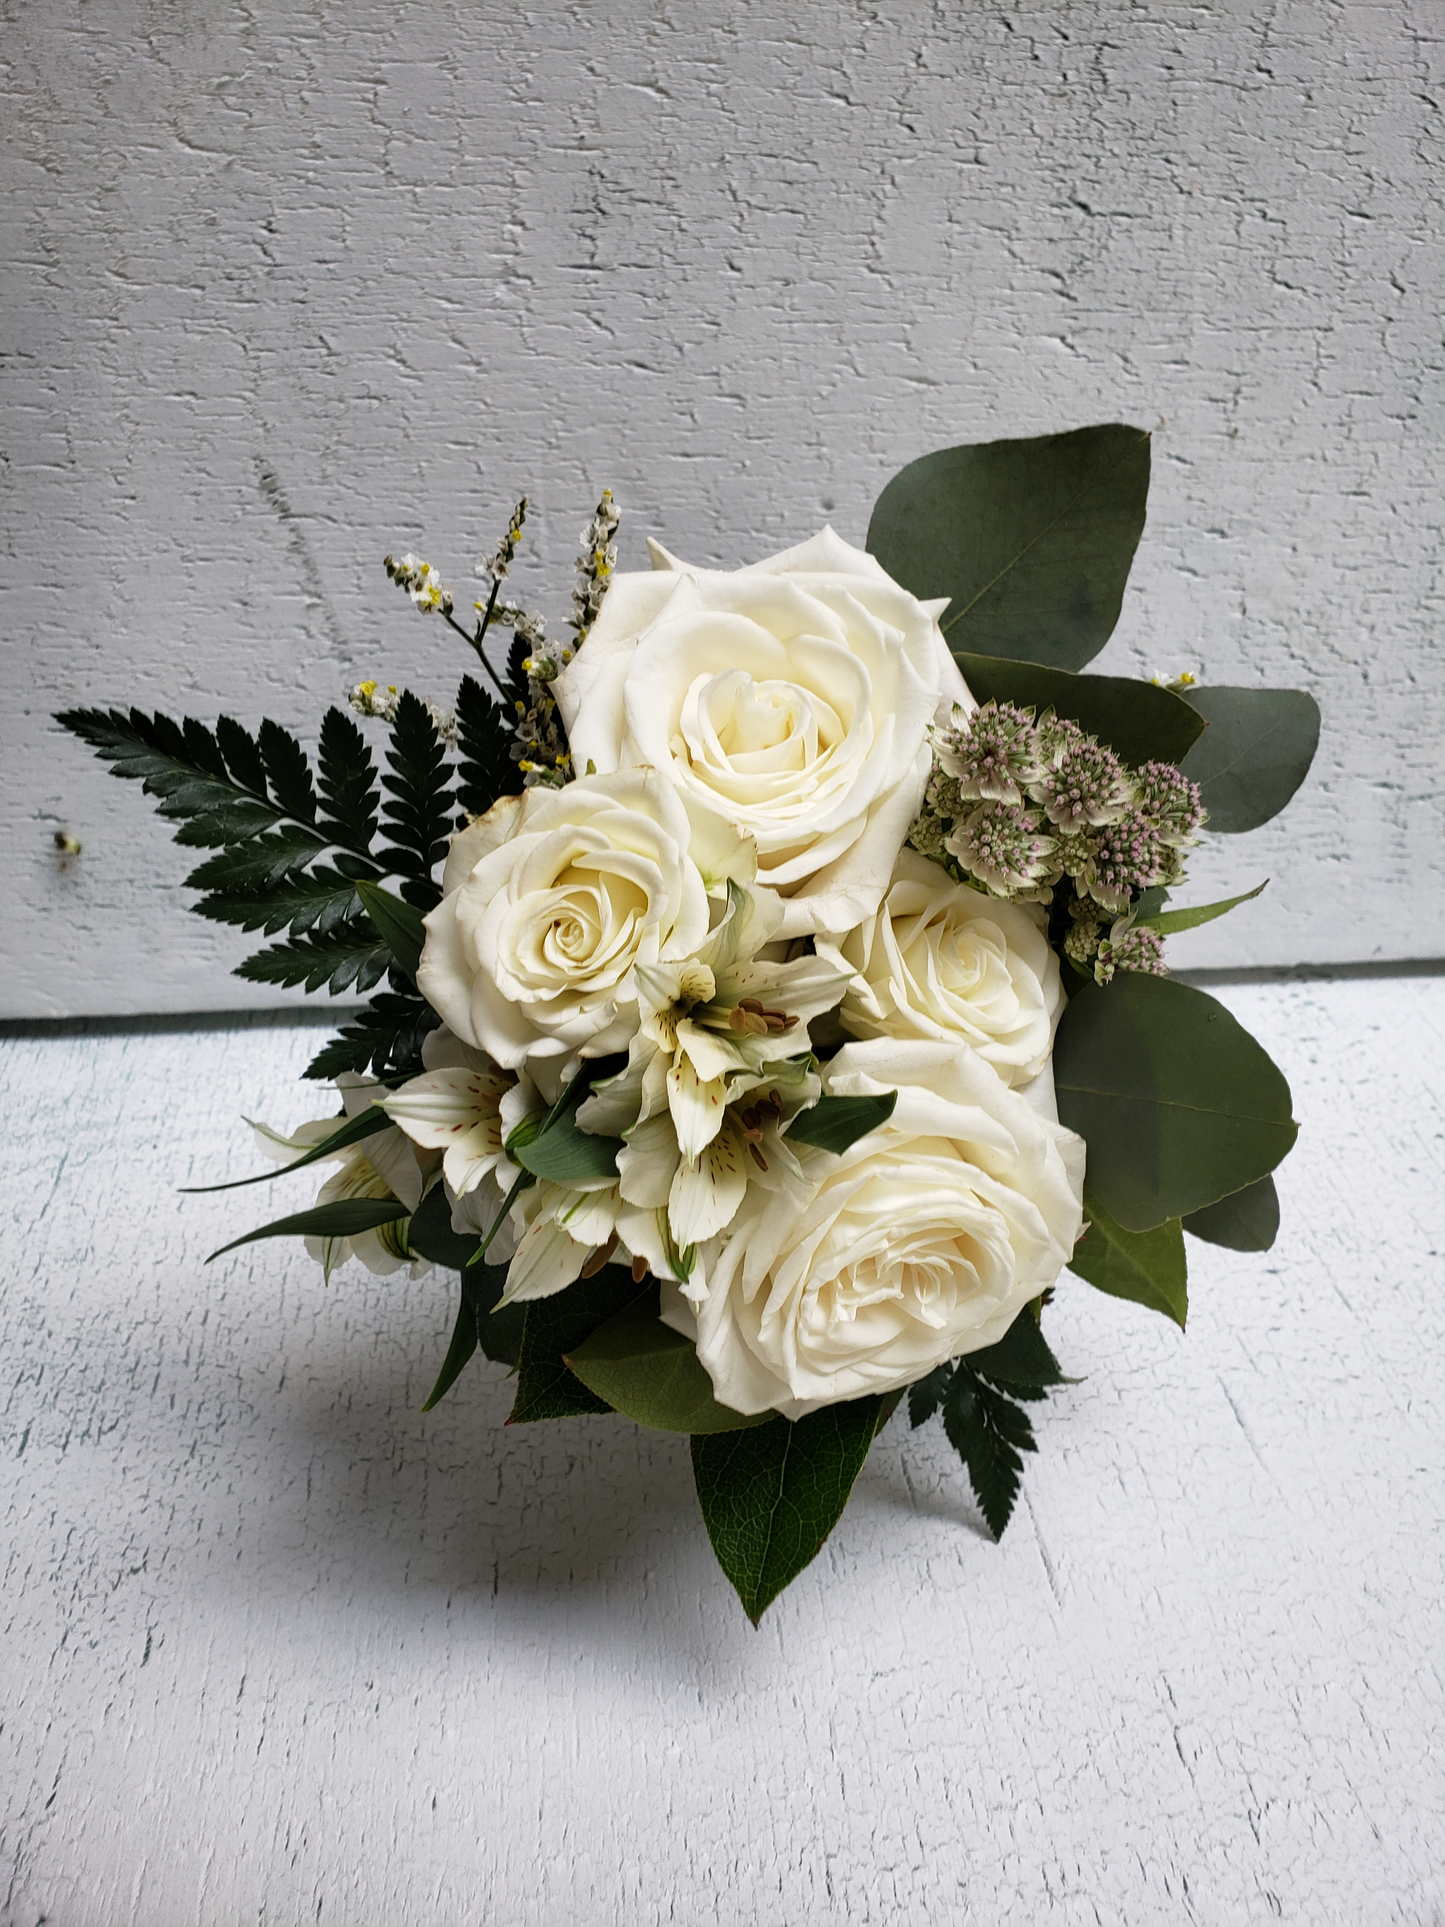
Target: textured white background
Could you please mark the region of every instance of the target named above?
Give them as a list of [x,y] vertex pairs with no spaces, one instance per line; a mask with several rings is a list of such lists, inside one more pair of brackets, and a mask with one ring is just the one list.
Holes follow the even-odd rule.
[[289,1923],[658,1923],[1160,1927],[1160,1923],[1438,1927],[1445,1918],[1445,1581],[1442,1261],[1438,1185],[1445,1117],[1445,982],[1420,980],[1240,988],[1224,994],[1290,1075],[1302,1137],[1279,1175],[1285,1226],[1273,1253],[1246,1258],[1195,1245],[1189,1333],[1065,1277],[1049,1329],[1067,1369],[1085,1376],[1039,1412],[1041,1449],[1002,1547],[985,1540],[941,1428],[888,1427],[828,1548],[752,1631],[712,1559],[693,1499],[686,1443],[611,1418],[501,1429],[510,1398],[502,1368],[476,1364],[433,1415],[418,1412],[447,1341],[454,1278],[376,1280],[353,1263],[330,1284],[289,1241],[201,1263],[223,1238],[311,1196],[302,1174],[258,1192],[180,1199],[171,1188],[256,1168],[238,1109],[284,1121],[304,1115],[294,1079],[317,1033],[299,1028],[0,1042],[0,1092],[12,1144],[0,1173],[7,1367],[0,1399],[0,1919],[6,1927],[289,1927]]
[[[1322,701],[1326,735],[1308,791],[1274,830],[1221,842],[1195,865],[1200,898],[1274,875],[1263,900],[1176,947],[1194,965],[1440,956],[1445,929],[1439,767],[1442,216],[1442,15],[1437,1],[986,5],[708,0],[539,7],[321,0],[278,6],[10,0],[0,58],[0,163],[3,167],[3,822],[7,869],[0,1013],[199,1009],[273,1000],[223,974],[247,944],[185,915],[175,884],[184,863],[147,810],[45,720],[62,703],[132,701],[312,725],[320,706],[365,672],[443,694],[459,655],[405,607],[379,570],[386,549],[419,546],[462,581],[523,487],[538,504],[521,585],[561,624],[575,534],[604,482],[625,504],[624,560],[636,567],[649,530],[685,556],[731,564],[832,521],[857,541],[884,480],[935,446],[1121,418],[1157,429],[1151,517],[1107,668],[1205,667],[1212,680],[1304,684]],[[86,853],[62,872],[50,844],[57,824],[80,834]]]

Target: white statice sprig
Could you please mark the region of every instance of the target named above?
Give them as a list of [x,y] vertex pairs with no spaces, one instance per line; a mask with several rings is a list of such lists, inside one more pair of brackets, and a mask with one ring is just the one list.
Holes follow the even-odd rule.
[[450,617],[454,606],[452,591],[443,584],[432,565],[414,554],[407,553],[398,560],[389,555],[385,559],[385,568],[390,579],[407,592],[414,605],[425,614],[440,612],[443,616]]
[[581,552],[575,565],[578,581],[572,594],[573,613],[569,620],[575,632],[575,645],[579,649],[596,619],[616,566],[618,552],[614,538],[620,523],[620,516],[611,489],[604,489],[593,519],[580,535]]

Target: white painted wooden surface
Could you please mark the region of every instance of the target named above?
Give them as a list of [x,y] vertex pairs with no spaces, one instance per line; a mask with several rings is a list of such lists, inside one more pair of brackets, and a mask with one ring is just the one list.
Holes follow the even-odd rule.
[[[285,7],[162,7],[149,0],[8,7],[0,97],[3,242],[0,840],[8,849],[0,1015],[218,1008],[271,1001],[225,976],[246,941],[186,916],[174,884],[185,864],[146,809],[47,724],[50,710],[86,699],[275,716],[305,729],[362,674],[443,693],[460,657],[383,579],[382,554],[417,546],[463,584],[523,488],[536,504],[518,587],[562,624],[575,536],[605,482],[624,503],[623,564],[639,567],[649,531],[686,556],[729,565],[799,538],[827,519],[858,541],[883,481],[927,448],[1119,417],[1158,429],[1150,520],[1107,669],[1199,668],[1216,681],[1304,683],[1326,711],[1318,770],[1284,822],[1254,839],[1223,839],[1197,868],[1200,900],[1274,878],[1264,899],[1179,945],[1194,966],[1440,956],[1445,943],[1440,762],[1442,303],[1441,11],[1436,0],[1283,0],[1266,8],[1176,0],[1039,0],[1021,6],[617,0],[606,6],[307,0]],[[54,829],[80,834],[81,861],[57,867]]]
[[221,1199],[178,1198],[173,1186],[241,1174],[254,1164],[237,1111],[290,1121],[310,1113],[294,1078],[317,1035],[292,1029],[4,1042],[4,1507],[0,1543],[0,1917],[7,1927],[333,1922],[924,1923],[1438,1923],[1445,1915],[1442,1719],[1445,1272],[1439,1234],[1445,982],[1419,979],[1236,989],[1223,994],[1290,1074],[1304,1131],[1281,1175],[1285,1227],[1274,1253],[1247,1259],[1196,1246],[1189,1335],[1065,1279],[1052,1331],[1077,1384],[1044,1411],[1023,1507],[1000,1549],[984,1540],[942,1433],[889,1426],[827,1551],[752,1631],[709,1555],[682,1443],[608,1418],[504,1430],[506,1375],[481,1365],[433,1415],[418,1414],[450,1327],[450,1278],[387,1283],[349,1266],[327,1288],[298,1249],[270,1244],[202,1267],[223,1237],[309,1196],[306,1179]]

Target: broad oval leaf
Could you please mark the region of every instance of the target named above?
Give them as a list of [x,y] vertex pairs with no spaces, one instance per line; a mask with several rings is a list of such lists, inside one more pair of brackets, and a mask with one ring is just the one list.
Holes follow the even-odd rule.
[[1280,1217],[1278,1196],[1272,1175],[1184,1218],[1184,1230],[1204,1241],[1241,1252],[1261,1252],[1271,1248],[1278,1232]]
[[[508,1424],[611,1411],[610,1403],[587,1388],[566,1363],[566,1357],[599,1327],[650,1289],[635,1282],[626,1266],[607,1265],[591,1278],[578,1280],[558,1294],[527,1303],[517,1373],[517,1389]],[[650,1293],[655,1304],[657,1287],[652,1285]]]
[[1124,1230],[1143,1231],[1200,1210],[1264,1176],[1288,1153],[1297,1135],[1287,1081],[1259,1044],[1207,993],[1168,978],[1121,972],[1108,987],[1089,986],[1076,995],[1064,1012],[1055,1040],[1054,1071],[1060,1120],[1086,1140],[1088,1181],[1092,1196]]
[[617,1175],[617,1156],[623,1141],[586,1132],[577,1124],[575,1110],[566,1110],[530,1142],[523,1142],[515,1132],[508,1142],[508,1156],[538,1178],[572,1184],[595,1179],[614,1179]]
[[745,1415],[719,1403],[691,1340],[661,1323],[654,1292],[614,1316],[564,1356],[567,1366],[582,1383],[622,1415],[653,1429],[692,1435],[710,1434],[759,1426],[774,1418],[774,1414]]
[[1209,724],[1183,765],[1184,773],[1199,785],[1209,816],[1208,829],[1228,834],[1241,833],[1262,825],[1285,807],[1307,775],[1318,744],[1321,714],[1313,696],[1299,690],[1210,686],[1189,688],[1184,698]]
[[849,1097],[824,1095],[813,1106],[797,1115],[785,1132],[789,1142],[805,1144],[841,1155],[861,1138],[890,1118],[897,1103],[897,1091],[882,1095]]
[[348,1238],[407,1217],[409,1207],[396,1200],[339,1199],[274,1221],[230,1242],[211,1254],[206,1262],[248,1243],[267,1238],[294,1235],[311,1235],[329,1238]]
[[819,1552],[843,1510],[875,1436],[883,1400],[873,1397],[829,1405],[795,1422],[778,1416],[753,1429],[693,1437],[692,1458],[698,1499],[714,1553],[755,1626],[768,1605]]
[[1170,1219],[1148,1231],[1132,1232],[1119,1225],[1086,1189],[1083,1203],[1089,1226],[1075,1249],[1068,1268],[1099,1290],[1161,1312],[1184,1329],[1187,1314],[1187,1263],[1179,1219]]
[[1165,687],[1135,679],[1076,674],[1029,661],[1008,660],[955,651],[959,667],[974,696],[981,702],[995,700],[1043,710],[1052,707],[1058,715],[1074,720],[1129,762],[1139,764],[1152,760],[1180,764],[1204,731],[1203,720],[1191,706]]
[[949,597],[941,625],[953,648],[1079,669],[1101,650],[1117,622],[1129,570],[1144,523],[1150,471],[1150,438],[1146,431],[1116,423],[1042,436],[941,449],[910,464],[886,485],[873,511],[865,545],[894,579],[920,598]]

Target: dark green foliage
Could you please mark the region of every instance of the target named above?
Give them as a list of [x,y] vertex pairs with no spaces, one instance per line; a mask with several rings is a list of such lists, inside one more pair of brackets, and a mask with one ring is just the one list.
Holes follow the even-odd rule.
[[699,1503],[714,1551],[755,1626],[771,1600],[817,1555],[842,1512],[877,1431],[884,1400],[872,1397],[827,1406],[795,1422],[778,1416],[757,1427],[693,1437],[692,1458]]
[[585,1386],[622,1415],[650,1428],[690,1435],[742,1429],[768,1422],[773,1414],[745,1415],[718,1403],[693,1341],[660,1322],[658,1288],[654,1282],[636,1299],[567,1353],[564,1361]]
[[[622,1140],[586,1132],[576,1123],[575,1105],[562,1110],[546,1129],[528,1143],[516,1138],[509,1146],[509,1154],[515,1162],[536,1176],[562,1183],[575,1183],[592,1178],[615,1177],[617,1172],[617,1155],[622,1147]],[[587,1093],[583,1086],[579,1091],[577,1102]]]
[[974,1493],[995,1540],[1001,1537],[1016,1502],[1022,1474],[1022,1453],[1036,1450],[1031,1421],[1013,1400],[1040,1401],[1051,1386],[1068,1383],[1043,1335],[1033,1305],[1022,1310],[1001,1340],[952,1364],[939,1366],[909,1389],[909,1418],[915,1429],[941,1410],[946,1434],[967,1468]]
[[327,847],[325,840],[309,829],[292,824],[283,824],[277,829],[230,846],[203,862],[185,879],[186,887],[209,892],[263,893],[291,879]]
[[191,907],[197,914],[250,931],[260,929],[269,936],[286,927],[297,937],[312,929],[324,936],[337,925],[358,916],[363,908],[353,880],[326,866],[252,892],[216,892]]
[[[251,837],[274,826],[285,812],[260,788],[254,788],[229,770],[217,737],[192,718],[179,725],[163,715],[148,716],[140,710],[77,709],[59,714],[56,719],[109,761],[113,775],[141,780],[146,793],[158,797],[160,815],[178,824],[176,841],[194,847],[215,848]],[[239,770],[249,776],[257,775],[251,739],[235,724],[224,732],[236,748]]]
[[1279,1201],[1272,1175],[1266,1177],[1183,1219],[1183,1229],[1197,1238],[1236,1251],[1261,1252],[1271,1248],[1277,1235],[1280,1220]]
[[1070,1260],[1071,1271],[1105,1293],[1149,1307],[1170,1318],[1183,1329],[1187,1319],[1187,1264],[1179,1218],[1171,1218],[1144,1232],[1131,1231],[1118,1224],[1086,1187],[1083,1206],[1089,1223]]
[[287,815],[302,823],[315,824],[317,803],[309,761],[297,740],[273,721],[266,719],[261,723],[258,738],[272,794]]
[[386,1112],[373,1105],[354,1116],[338,1121],[336,1128],[323,1140],[296,1156],[291,1162],[245,1179],[205,1187],[180,1187],[183,1192],[192,1194],[216,1192],[271,1181],[333,1155],[339,1150],[394,1127]]
[[886,485],[873,512],[865,545],[894,579],[920,597],[950,597],[941,624],[952,648],[1079,669],[1100,651],[1116,624],[1129,569],[1143,527],[1150,472],[1150,436],[1137,428],[1111,423],[1043,437],[1006,440],[939,450],[908,465]]
[[1297,1134],[1287,1082],[1265,1052],[1216,999],[1172,979],[1121,972],[1109,986],[1081,989],[1064,1011],[1056,1036],[1054,1070],[1060,1120],[1087,1141],[1090,1193],[1125,1231],[1142,1231],[1198,1211],[1267,1175],[1291,1149]]
[[979,702],[995,700],[1055,713],[1074,721],[1132,764],[1155,760],[1180,765],[1204,731],[1198,711],[1170,690],[1137,679],[1077,674],[1029,661],[994,658],[954,651],[963,676]]
[[564,1355],[578,1348],[586,1338],[644,1292],[647,1287],[634,1281],[627,1267],[607,1264],[592,1279],[579,1279],[560,1293],[528,1304],[519,1358],[517,1393],[508,1423],[535,1421],[581,1414],[604,1413],[613,1409],[605,1400],[588,1390],[567,1366]]
[[407,1206],[395,1200],[339,1199],[274,1221],[230,1242],[211,1254],[206,1262],[248,1243],[280,1236],[311,1235],[335,1239],[349,1238],[407,1217]]
[[1284,808],[1308,773],[1318,742],[1321,715],[1314,698],[1304,691],[1207,685],[1185,691],[1185,699],[1209,724],[1184,766],[1185,773],[1199,784],[1211,831],[1238,834],[1260,826]]
[[340,923],[325,933],[306,935],[265,948],[242,961],[234,973],[246,980],[288,986],[303,985],[309,993],[325,985],[334,996],[351,989],[362,995],[380,981],[393,962],[392,952],[368,917]]
[[326,712],[319,735],[320,795],[326,813],[319,826],[332,842],[361,856],[368,856],[376,829],[379,798],[377,771],[369,749],[357,725],[346,713],[334,706]]
[[356,889],[368,917],[389,948],[393,963],[414,983],[425,939],[421,911],[369,879],[357,879]]
[[786,1133],[790,1142],[810,1145],[840,1155],[866,1134],[888,1120],[896,1106],[897,1092],[880,1096],[847,1097],[824,1095],[812,1106],[794,1118]]
[[505,674],[501,682],[508,699],[514,706],[519,703],[525,707],[528,696],[528,677],[524,665],[529,656],[529,646],[520,638],[515,636],[509,648]]
[[506,1267],[473,1262],[479,1240],[475,1234],[454,1232],[451,1221],[452,1206],[441,1183],[437,1181],[423,1199],[409,1225],[407,1235],[410,1248],[438,1265],[461,1271],[461,1300],[452,1342],[438,1382],[424,1409],[428,1409],[443,1395],[468,1360],[478,1340],[487,1358],[514,1367],[518,1359],[526,1307],[520,1304],[493,1311],[505,1287]]
[[420,1055],[423,1038],[441,1022],[435,1013],[419,996],[390,991],[381,993],[326,1044],[308,1066],[303,1076],[318,1081],[331,1080],[344,1071],[367,1073],[392,1081],[419,1074],[424,1068]]
[[460,755],[456,799],[462,811],[472,816],[485,814],[501,795],[515,793],[519,783],[518,767],[509,754],[513,738],[508,717],[476,680],[469,676],[463,678],[457,693],[458,746]]
[[393,842],[379,853],[379,861],[401,879],[400,895],[424,913],[440,899],[440,888],[432,879],[433,868],[444,859],[451,827],[452,796],[445,747],[425,706],[411,691],[403,691],[398,701],[382,787],[388,797],[382,808],[385,830]]

